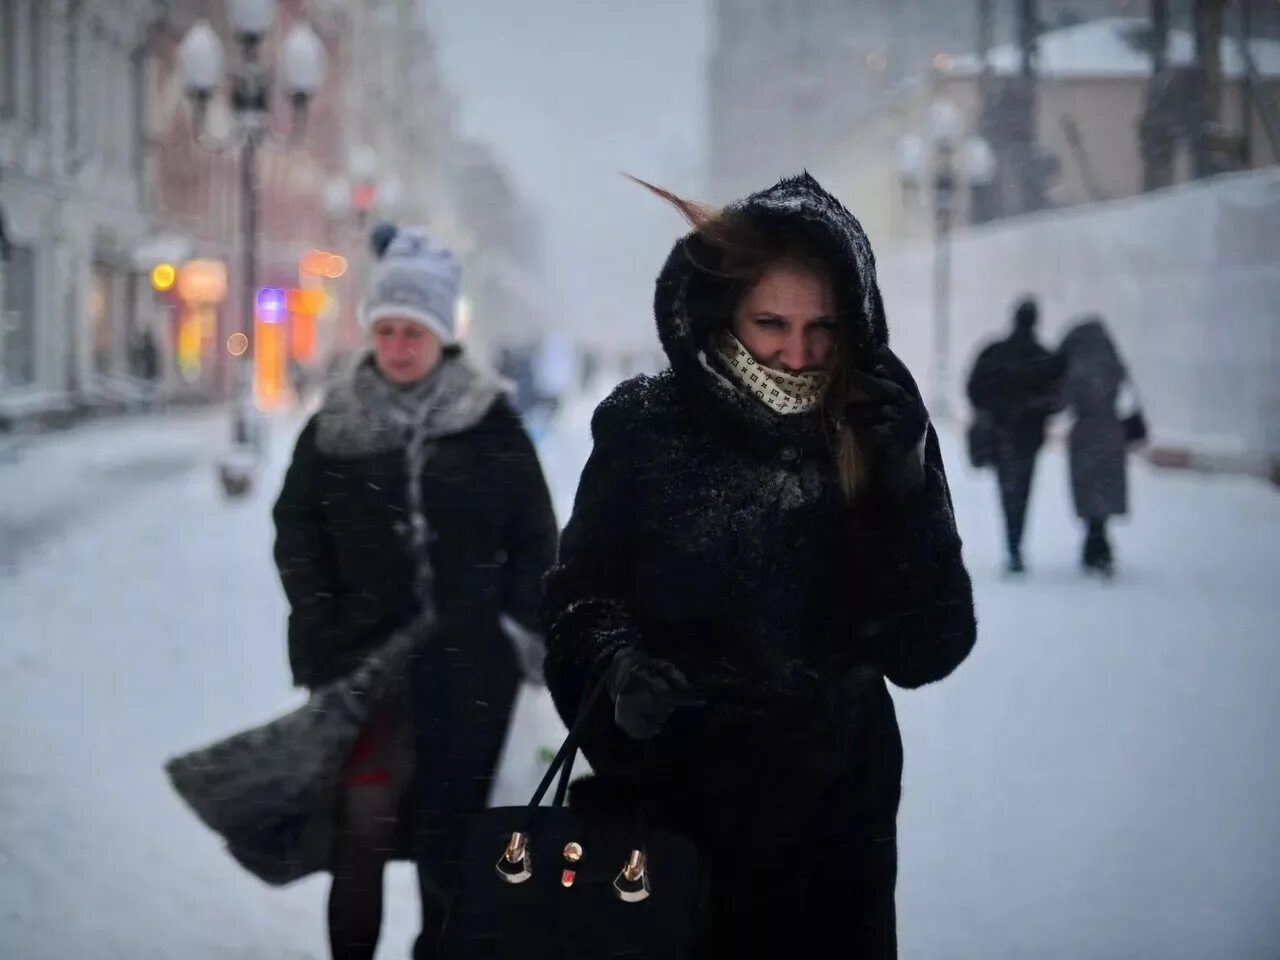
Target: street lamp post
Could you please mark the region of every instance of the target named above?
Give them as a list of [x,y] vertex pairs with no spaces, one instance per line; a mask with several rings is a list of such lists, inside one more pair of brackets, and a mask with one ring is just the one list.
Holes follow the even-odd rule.
[[991,146],[979,135],[964,140],[964,119],[959,109],[948,100],[938,99],[929,108],[924,135],[910,133],[899,143],[899,164],[904,186],[909,192],[920,191],[931,173],[933,238],[933,351],[931,405],[934,418],[944,420],[950,416],[949,375],[951,340],[951,237],[954,220],[957,189],[961,178],[977,189],[994,182],[996,162]]
[[[179,48],[179,65],[193,110],[197,140],[212,151],[239,150],[242,212],[243,291],[241,329],[228,340],[228,349],[237,359],[233,387],[231,456],[220,464],[220,479],[227,496],[238,496],[248,492],[263,452],[262,423],[253,398],[253,374],[257,284],[259,207],[258,150],[269,134],[272,73],[260,57],[262,42],[276,19],[276,0],[231,0],[228,10],[240,57],[229,71],[228,97],[236,123],[233,136],[222,140],[210,137],[204,129],[208,105],[223,80],[224,46],[206,19],[193,24]],[[323,83],[325,60],[323,44],[305,21],[296,21],[283,39],[278,53],[279,83],[292,108],[291,139],[297,139],[304,132],[307,108]]]
[[379,177],[377,153],[367,145],[357,145],[350,152],[345,176],[335,177],[326,185],[323,196],[325,214],[337,232],[346,233],[354,226],[358,236],[351,246],[354,268],[352,285],[358,300],[366,281],[369,252],[366,241],[370,214],[376,212],[384,219],[393,218],[400,212],[404,189],[398,178],[389,174]]

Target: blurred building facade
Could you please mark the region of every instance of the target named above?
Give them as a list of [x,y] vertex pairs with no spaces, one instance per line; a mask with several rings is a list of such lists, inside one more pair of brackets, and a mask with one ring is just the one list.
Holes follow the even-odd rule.
[[542,337],[548,317],[548,299],[543,289],[541,235],[538,220],[496,151],[484,141],[459,137],[450,150],[446,178],[450,209],[455,219],[453,242],[463,261],[464,285],[468,301],[468,336],[477,351],[496,361],[503,350],[523,350]]
[[[1038,39],[1034,140],[1055,168],[1047,183],[1046,206],[1060,208],[1132,196],[1145,191],[1140,132],[1151,74],[1151,58],[1140,42],[1148,23],[1142,18],[1108,18],[1048,32]],[[890,244],[932,234],[934,213],[927,182],[922,190],[905,184],[900,166],[900,146],[905,138],[926,129],[930,105],[942,98],[958,106],[965,136],[982,131],[982,63],[976,56],[957,57],[946,72],[933,70],[902,88],[813,167],[815,174],[857,212],[876,244]],[[1220,121],[1227,131],[1244,127],[1241,88],[1244,64],[1233,39],[1223,38],[1221,52],[1224,82]],[[1259,168],[1280,162],[1275,142],[1264,133],[1264,118],[1253,103],[1249,156],[1240,168]],[[1280,41],[1256,38],[1252,44],[1254,64],[1262,80],[1274,85],[1280,78]],[[1018,176],[1001,176],[1001,166],[1011,164],[1010,155],[995,143],[996,183],[987,190],[1007,192],[998,207],[1010,213],[1017,212]],[[996,79],[1017,76],[1022,52],[1013,44],[1000,44],[988,53],[989,68]],[[956,225],[985,220],[974,202],[978,192],[959,182],[954,215]],[[1169,57],[1174,65],[1190,64],[1195,46],[1189,29],[1175,28],[1170,32]],[[1172,184],[1196,179],[1189,145],[1183,143],[1174,156]]]
[[[797,0],[716,0],[713,15],[714,47],[709,64],[709,194],[723,201],[819,163],[836,142],[852,137],[930,72],[947,73],[964,57],[994,45],[1018,45],[1025,36],[1037,47],[1044,34],[1109,18],[1150,16],[1149,0]],[[1280,3],[1250,0],[1251,28],[1254,37],[1280,38]],[[1172,27],[1190,32],[1196,0],[1165,0]],[[1245,0],[1227,4],[1226,29],[1233,39],[1242,31]]]
[[[171,393],[220,397],[229,386],[230,357],[226,344],[230,333],[243,329],[246,275],[243,224],[244,172],[236,139],[235,119],[222,92],[210,104],[200,143],[178,64],[177,49],[188,28],[205,18],[220,36],[230,60],[235,48],[228,22],[226,0],[178,0],[166,6],[163,29],[153,46],[146,76],[147,176],[155,195],[151,211],[157,243],[145,249],[138,265],[148,272],[162,262],[174,265],[178,278],[171,289],[154,295],[158,339],[164,347],[166,377]],[[256,173],[259,189],[256,286],[298,289],[300,259],[308,250],[329,245],[329,225],[320,202],[325,185],[341,166],[345,141],[341,66],[348,35],[339,4],[283,0],[278,5],[276,22],[262,44],[261,59],[273,65],[284,35],[297,18],[305,17],[322,41],[328,61],[324,85],[308,107],[305,124],[290,138],[291,112],[281,92],[273,91],[268,134],[259,148]],[[291,322],[315,324],[317,317],[290,318]]]
[[343,352],[357,346],[361,335],[354,320],[358,298],[374,258],[367,239],[377,222],[424,226],[437,241],[455,251],[462,262],[464,302],[460,307],[474,349],[488,355],[537,325],[542,312],[540,239],[535,217],[492,145],[462,134],[459,101],[442,69],[428,3],[417,0],[369,0],[360,4],[332,3],[343,41],[333,70],[341,77],[344,149],[334,176],[326,186],[323,206],[329,221],[328,245],[348,258],[350,270],[338,287],[341,297],[330,349]]
[[[228,66],[239,55],[228,24],[228,0],[0,0],[0,202],[10,249],[0,275],[0,421],[127,403],[137,396],[141,337],[149,333],[167,395],[218,400],[229,388],[228,336],[244,323],[243,168],[225,87],[210,100],[200,142],[178,62],[179,45],[192,24],[206,19],[222,41]],[[368,233],[379,221],[424,225],[465,259],[464,285],[478,334],[497,343],[541,314],[537,230],[532,213],[491,148],[460,135],[457,100],[442,74],[427,4],[417,0],[278,0],[275,24],[261,46],[261,61],[274,65],[283,36],[300,17],[312,26],[326,51],[325,80],[292,141],[290,106],[278,89],[271,95],[270,134],[258,150],[257,286],[286,291],[289,317],[277,346],[293,359],[321,366],[357,345],[356,303],[372,259]],[[160,290],[151,283],[154,268],[173,269]],[[334,268],[323,276],[308,267],[317,257]]]
[[100,4],[71,0],[3,0],[0,4],[0,199],[11,244],[9,259],[0,264],[0,417],[15,418],[33,412],[70,410],[75,402],[110,390],[110,379],[129,369],[129,337],[147,318],[148,283],[134,262],[135,253],[148,238],[153,197],[147,174],[144,116],[146,60],[162,8],[149,0]]
[[917,72],[937,54],[964,49],[972,31],[964,29],[972,20],[964,4],[923,0],[846,0],[837,4],[821,0],[717,0],[714,10],[714,41],[709,80],[709,184],[712,195],[721,201],[767,185],[810,164],[880,104],[901,78]]
[[373,256],[368,243],[369,230],[380,221],[424,225],[449,243],[453,229],[445,178],[447,160],[456,130],[456,104],[441,70],[437,41],[429,19],[429,6],[419,0],[368,0],[359,4],[335,3],[345,41],[335,72],[342,83],[342,111],[345,142],[342,159],[327,187],[324,206],[330,225],[330,245],[340,249],[352,265],[343,287],[334,347],[349,350],[359,338],[354,311]]

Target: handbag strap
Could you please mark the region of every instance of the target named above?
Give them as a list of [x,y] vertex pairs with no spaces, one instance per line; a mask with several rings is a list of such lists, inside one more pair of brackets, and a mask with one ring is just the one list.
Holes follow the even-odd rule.
[[[527,808],[526,832],[552,781],[559,775],[552,806],[558,808],[563,807],[581,733],[593,709],[607,686],[606,675],[602,675],[586,692],[570,730],[536,790]],[[634,849],[643,849],[643,840],[647,833],[649,824],[649,812],[646,805],[641,804],[636,811],[633,824],[635,832]],[[644,754],[647,760],[653,752],[653,743],[645,745]]]
[[581,734],[589,716],[607,686],[603,675],[588,691],[581,704],[572,726],[532,797],[528,805],[531,812],[540,805],[558,774],[559,780],[553,802],[553,806],[563,806]]

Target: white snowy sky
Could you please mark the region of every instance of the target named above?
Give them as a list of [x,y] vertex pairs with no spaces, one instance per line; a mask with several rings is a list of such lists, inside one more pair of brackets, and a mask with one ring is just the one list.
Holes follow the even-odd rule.
[[652,340],[652,281],[682,225],[676,216],[618,174],[623,170],[696,196],[702,186],[706,67],[710,41],[710,0],[654,0],[604,3],[597,0],[435,0],[428,6],[439,38],[446,75],[462,101],[464,131],[495,142],[517,183],[542,214],[550,285],[565,297],[557,311],[575,328],[638,324]]

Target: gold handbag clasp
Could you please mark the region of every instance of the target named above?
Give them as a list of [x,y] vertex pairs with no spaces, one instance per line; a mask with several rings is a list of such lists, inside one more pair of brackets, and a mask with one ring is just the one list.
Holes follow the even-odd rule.
[[507,883],[518,884],[525,882],[532,876],[531,854],[528,845],[528,838],[520,832],[513,832],[502,855],[498,861],[495,868],[499,877]]
[[649,897],[651,893],[648,877],[646,854],[640,850],[633,850],[623,868],[613,882],[614,894],[622,901],[631,903],[643,901]]

